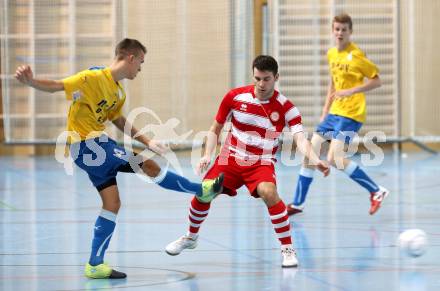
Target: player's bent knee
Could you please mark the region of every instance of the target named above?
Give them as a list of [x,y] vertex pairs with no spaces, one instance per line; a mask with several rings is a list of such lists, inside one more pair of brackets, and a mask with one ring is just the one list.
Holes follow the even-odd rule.
[[277,191],[271,188],[261,188],[263,189],[259,189],[258,193],[261,198],[266,201],[271,201],[279,199],[279,197]]
[[152,160],[145,160],[142,165],[142,169],[145,174],[150,177],[157,177],[159,174],[161,170],[160,166],[157,163]]

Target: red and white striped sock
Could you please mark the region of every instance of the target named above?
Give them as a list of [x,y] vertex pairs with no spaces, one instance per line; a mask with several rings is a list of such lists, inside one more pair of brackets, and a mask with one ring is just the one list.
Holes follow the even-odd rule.
[[268,208],[270,216],[271,221],[274,227],[274,229],[279,240],[283,246],[288,245],[292,245],[292,241],[290,228],[290,224],[289,217],[287,213],[286,206],[282,200],[273,206]]
[[191,202],[191,206],[189,210],[189,220],[190,224],[189,227],[188,236],[193,237],[197,236],[199,229],[201,225],[208,215],[210,207],[210,203],[203,203],[199,201],[196,197],[194,197]]

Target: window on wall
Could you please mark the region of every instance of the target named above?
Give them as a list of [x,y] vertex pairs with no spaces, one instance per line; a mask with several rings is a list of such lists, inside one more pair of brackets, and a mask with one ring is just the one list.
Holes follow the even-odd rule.
[[38,91],[25,86],[14,79],[15,70],[19,65],[30,64],[35,76],[39,78],[54,79],[61,79],[91,66],[108,64],[109,60],[113,57],[113,49],[115,42],[119,37],[120,31],[115,31],[116,25],[120,20],[122,1],[114,0],[101,0],[97,1],[75,0],[18,0],[14,1],[2,1],[0,5],[0,15],[1,73],[3,105],[2,115],[6,142],[21,142],[26,143],[54,141],[65,128],[68,104],[62,91],[54,94]]
[[378,0],[373,3],[368,1],[326,0],[313,1],[303,0],[274,0],[271,7],[274,52],[280,63],[280,72],[281,76],[279,84],[280,89],[286,96],[291,98],[301,111],[306,128],[311,132],[319,121],[325,99],[329,77],[326,55],[327,51],[333,44],[331,33],[331,23],[334,15],[345,12],[352,17],[354,29],[352,39],[380,69],[380,75],[383,84],[381,88],[366,93],[368,115],[366,123],[362,129],[361,134],[371,130],[379,130],[388,135],[397,135],[396,117],[397,113],[397,83],[398,77],[396,66],[398,56],[395,1],[387,0]]

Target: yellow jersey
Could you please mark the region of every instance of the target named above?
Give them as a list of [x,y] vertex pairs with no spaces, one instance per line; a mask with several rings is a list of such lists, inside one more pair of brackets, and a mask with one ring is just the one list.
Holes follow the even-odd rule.
[[[362,50],[361,50],[352,41],[344,50],[340,51],[335,47],[328,50],[327,55],[329,66],[330,74],[332,78],[335,89],[338,90],[348,89],[362,85],[365,77],[371,79],[377,76],[379,72],[377,66],[366,57]],[[357,93],[357,94],[334,100],[331,106],[329,113],[342,116],[353,119],[359,122],[364,123],[366,119],[366,102],[364,93]]]
[[67,121],[67,131],[77,132],[78,136],[74,134],[69,134],[69,142],[72,143],[95,137],[101,135],[105,128],[104,123],[108,120],[114,120],[121,116],[121,110],[126,98],[125,92],[121,84],[114,81],[109,68],[96,67],[78,73],[62,80],[63,81],[65,93],[68,100],[72,100],[69,110]]

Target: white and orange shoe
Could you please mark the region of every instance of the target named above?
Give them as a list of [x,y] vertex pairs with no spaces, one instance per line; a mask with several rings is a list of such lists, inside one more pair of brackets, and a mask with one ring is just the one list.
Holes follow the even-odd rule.
[[374,215],[379,209],[381,206],[381,204],[383,201],[388,195],[389,194],[389,190],[381,186],[379,186],[379,191],[375,192],[370,194],[370,198],[371,206],[369,212],[370,215]]

